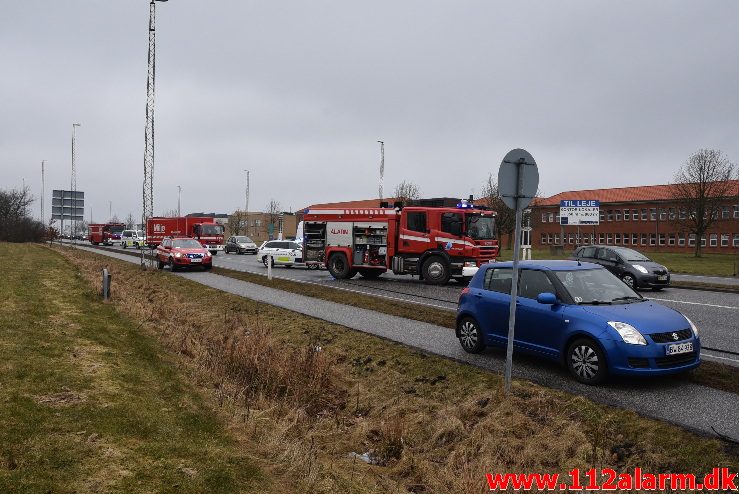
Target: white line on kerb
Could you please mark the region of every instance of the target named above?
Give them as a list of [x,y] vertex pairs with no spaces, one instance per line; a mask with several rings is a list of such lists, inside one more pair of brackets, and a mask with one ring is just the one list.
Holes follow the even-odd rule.
[[727,360],[728,361],[735,362],[739,363],[739,359],[724,357],[717,356],[709,353],[706,353],[705,350],[701,350],[701,357],[707,357],[713,359]]
[[733,306],[728,306],[712,304],[694,302],[675,300],[671,299],[653,298],[648,298],[648,300],[662,301],[669,302],[680,303],[694,305],[698,305],[718,308],[735,309],[739,309],[739,307]]

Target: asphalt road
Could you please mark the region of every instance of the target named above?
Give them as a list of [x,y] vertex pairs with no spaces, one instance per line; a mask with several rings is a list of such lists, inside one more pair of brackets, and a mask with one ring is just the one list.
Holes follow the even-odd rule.
[[[554,389],[559,389],[589,398],[595,401],[627,409],[709,435],[714,435],[713,429],[730,437],[739,438],[739,395],[733,394],[671,378],[647,379],[612,379],[605,385],[597,387],[583,385],[575,381],[561,368],[555,364],[516,355],[514,367],[514,377],[533,381]],[[461,349],[452,331],[447,328],[294,294],[201,271],[178,273],[178,275],[217,289],[287,309],[405,344],[418,349],[453,359],[495,372],[502,372],[505,356],[503,350],[491,349],[479,355],[469,355]],[[137,259],[118,252],[101,252],[137,264]]]
[[[739,366],[739,294],[670,288],[659,292],[647,290],[641,292],[643,296],[658,301],[683,313],[697,325],[701,332],[702,344],[707,348],[702,352],[705,358],[731,365]],[[386,298],[405,301],[455,312],[458,298],[463,286],[453,281],[445,286],[432,286],[419,282],[417,278],[387,273],[375,280],[364,280],[359,275],[350,280],[336,280],[325,270],[309,270],[303,267],[286,268],[282,266],[274,266],[273,277],[321,285]],[[214,256],[214,266],[267,276],[267,269],[254,255],[221,254]],[[124,250],[119,247],[108,247],[112,250]]]

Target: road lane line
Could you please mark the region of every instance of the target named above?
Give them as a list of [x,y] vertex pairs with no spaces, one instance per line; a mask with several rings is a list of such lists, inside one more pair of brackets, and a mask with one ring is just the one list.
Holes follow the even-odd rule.
[[706,357],[714,359],[726,360],[729,361],[739,363],[739,359],[730,358],[726,357],[722,357],[707,353],[706,353],[702,351],[701,353],[701,357]]
[[733,309],[739,309],[739,307],[733,306],[728,306],[713,304],[702,303],[696,302],[683,301],[670,299],[654,298],[647,298],[647,300],[662,301],[667,302],[680,303],[694,305],[698,305],[718,308]]

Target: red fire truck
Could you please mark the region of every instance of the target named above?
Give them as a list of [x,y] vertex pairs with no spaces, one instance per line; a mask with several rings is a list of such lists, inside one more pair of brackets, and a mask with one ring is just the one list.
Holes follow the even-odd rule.
[[216,222],[212,217],[188,217],[152,217],[147,220],[146,236],[147,244],[153,248],[159,245],[165,237],[190,237],[199,241],[203,247],[209,250],[211,254],[215,255],[224,248],[224,227]]
[[306,264],[323,263],[337,280],[350,278],[358,273],[365,278],[375,278],[388,270],[396,274],[416,274],[428,284],[445,284],[450,278],[469,279],[482,263],[494,261],[498,254],[498,242],[495,236],[495,211],[474,208],[471,201],[451,199],[429,199],[410,202],[408,206],[384,207],[364,209],[310,209],[305,212],[303,231],[303,257]]
[[126,227],[126,225],[122,223],[109,223],[103,224],[88,224],[88,235],[90,243],[94,245],[102,244],[105,245],[113,245],[114,241],[120,241],[121,237],[121,234]]

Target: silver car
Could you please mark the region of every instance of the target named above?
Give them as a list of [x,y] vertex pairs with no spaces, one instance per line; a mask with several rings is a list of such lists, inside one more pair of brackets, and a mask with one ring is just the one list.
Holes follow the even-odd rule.
[[258,249],[257,246],[249,236],[232,236],[225,242],[224,251],[226,254],[233,252],[240,254],[257,254]]

